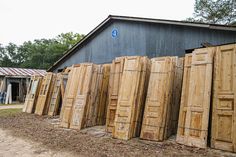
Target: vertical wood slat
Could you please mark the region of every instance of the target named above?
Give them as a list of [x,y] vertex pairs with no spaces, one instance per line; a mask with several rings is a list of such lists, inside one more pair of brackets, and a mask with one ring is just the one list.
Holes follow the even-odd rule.
[[236,127],[236,110],[235,112],[236,104],[235,100],[236,96],[236,44],[230,44],[232,45],[218,46],[217,49],[214,62],[214,73],[213,90],[212,117],[211,140],[211,146],[212,148],[236,152],[236,133],[235,135]]
[[40,87],[42,82],[42,77],[40,76],[35,76],[37,75],[33,76],[32,75],[30,82],[27,92],[26,98],[23,109],[23,112],[32,113],[34,113],[35,109],[38,96]]
[[108,101],[108,88],[110,73],[111,64],[103,64],[102,67],[101,72],[100,76],[101,74],[102,79],[99,86],[98,93],[99,100],[98,101],[98,111],[96,120],[96,124],[99,125],[105,125],[106,121],[106,117]]
[[[130,57],[126,57],[125,59],[124,68],[122,76],[121,84],[119,92],[118,102],[116,114],[115,119],[115,125],[112,134],[115,138],[127,140],[135,136],[136,131],[133,130],[139,127],[135,126],[138,124],[135,120],[140,114],[138,113],[142,110],[138,110],[139,106],[138,105],[137,100],[139,100],[138,95],[139,91],[138,90],[140,85],[144,85],[144,83],[140,83],[141,76],[142,72],[142,64],[144,64],[145,63],[141,60],[144,59],[142,57],[138,56],[134,56]],[[145,56],[144,58],[147,59]],[[143,105],[140,104],[142,107]]]
[[183,79],[184,57],[180,57],[182,58],[178,58],[175,70],[175,73],[173,87],[171,109],[172,107],[171,118],[171,127],[170,125],[171,134],[175,134],[177,133],[179,113],[181,97],[182,85]]
[[187,54],[185,55],[184,66],[183,83],[182,87],[181,100],[179,113],[178,128],[177,132],[176,141],[179,143],[184,144],[185,140],[184,142],[185,131],[186,117],[188,103],[189,91],[190,75],[192,59],[192,54]]
[[159,58],[155,58],[151,59],[151,69],[147,95],[146,99],[145,106],[143,121],[141,133],[140,137],[143,139],[162,141],[164,140],[165,136],[167,136],[166,130],[167,126],[167,121],[170,110],[171,95],[174,76],[175,68],[175,63],[176,57],[157,57]]
[[70,72],[68,76],[68,79],[64,95],[61,112],[60,115],[60,121],[61,119],[60,126],[62,127],[69,128],[71,119],[71,112],[73,105],[76,94],[78,87],[79,79],[77,78],[79,73],[80,73],[80,65],[73,65]]
[[47,114],[50,101],[50,99],[52,92],[52,87],[53,79],[55,78],[55,74],[54,74],[50,72],[45,75],[47,76],[44,76],[42,82],[39,93],[38,99],[36,105],[35,114],[42,115],[43,115]]
[[119,93],[121,81],[124,65],[124,63],[125,57],[119,57],[115,59],[112,62],[110,73],[109,84],[108,92],[109,90],[108,97],[108,103],[106,119],[106,131],[108,132],[112,132],[114,128],[115,115],[116,113]]

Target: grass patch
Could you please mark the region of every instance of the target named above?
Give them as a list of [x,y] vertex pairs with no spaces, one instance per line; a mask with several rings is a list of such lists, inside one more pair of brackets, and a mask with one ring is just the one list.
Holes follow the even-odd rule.
[[7,104],[1,104],[0,102],[0,106],[8,106],[21,105],[25,105],[23,103],[19,103]]
[[22,109],[1,109],[0,111],[0,115],[1,117],[13,115],[17,114],[22,112]]

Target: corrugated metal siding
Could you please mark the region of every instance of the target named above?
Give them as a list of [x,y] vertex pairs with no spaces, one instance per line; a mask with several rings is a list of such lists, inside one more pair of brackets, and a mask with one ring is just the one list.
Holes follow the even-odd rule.
[[46,72],[45,70],[33,69],[17,68],[16,68],[0,67],[0,76],[28,76],[39,75],[43,76],[47,73]]
[[[150,57],[163,56],[171,56],[175,55],[182,56],[185,54],[185,50],[200,47],[201,43],[208,42],[215,45],[236,42],[236,32],[231,31],[215,30],[205,28],[182,26],[171,25],[163,24],[158,24],[138,22],[126,21],[116,21],[111,23],[108,27],[98,34],[91,40],[74,54],[65,60],[65,62],[56,69],[64,68],[64,67],[83,62],[108,63],[112,61],[115,57],[129,55],[146,55]],[[115,38],[112,37],[111,33],[114,28],[118,30],[118,36]]]

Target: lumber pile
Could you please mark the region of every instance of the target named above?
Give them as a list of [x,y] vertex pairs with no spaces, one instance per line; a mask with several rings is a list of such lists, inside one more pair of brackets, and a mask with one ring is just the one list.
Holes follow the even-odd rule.
[[117,107],[115,117],[114,128],[112,134],[114,138],[123,139],[127,140],[133,137],[139,136],[140,131],[141,127],[142,113],[144,107],[144,103],[146,90],[145,85],[148,80],[149,70],[149,60],[147,57],[134,56],[130,57],[125,57],[123,71],[121,79]]
[[173,133],[175,129],[174,127],[176,124],[175,120],[178,108],[178,101],[180,96],[177,92],[181,90],[182,75],[181,69],[183,61],[177,57],[160,57],[151,59],[151,71],[150,78],[149,82],[144,114],[142,128],[140,138],[145,139],[158,141],[162,141],[168,138]]
[[97,125],[101,125],[105,123],[106,109],[108,89],[108,85],[110,68],[110,64],[98,65],[90,63],[84,63],[77,65],[72,68],[68,78],[68,85],[66,86],[65,97],[63,102],[61,114],[61,126],[64,127],[71,128],[79,130],[83,128]]
[[23,110],[21,111],[29,113],[34,113],[35,111],[36,104],[38,97],[39,91],[42,81],[42,77],[40,76],[34,75],[36,76],[32,76],[31,78],[27,92],[26,98],[23,108]]

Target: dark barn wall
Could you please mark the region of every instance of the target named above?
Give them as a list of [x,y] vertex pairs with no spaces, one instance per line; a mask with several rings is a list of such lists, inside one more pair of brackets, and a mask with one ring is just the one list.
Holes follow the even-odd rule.
[[[90,41],[81,48],[74,54],[67,58],[62,64],[58,66],[55,72],[59,69],[69,66],[73,64],[85,62],[102,63],[107,63],[111,62],[114,58],[119,56],[134,55],[146,55],[151,58],[158,56],[171,56],[175,55],[182,56],[184,55],[186,49],[190,49],[200,47],[201,43],[208,42],[215,45],[236,42],[236,31],[230,31],[214,30],[206,28],[183,26],[160,24],[138,22],[126,21],[115,21],[109,25],[102,31],[94,36]],[[112,30],[117,29],[118,33],[117,37],[112,37]]]

